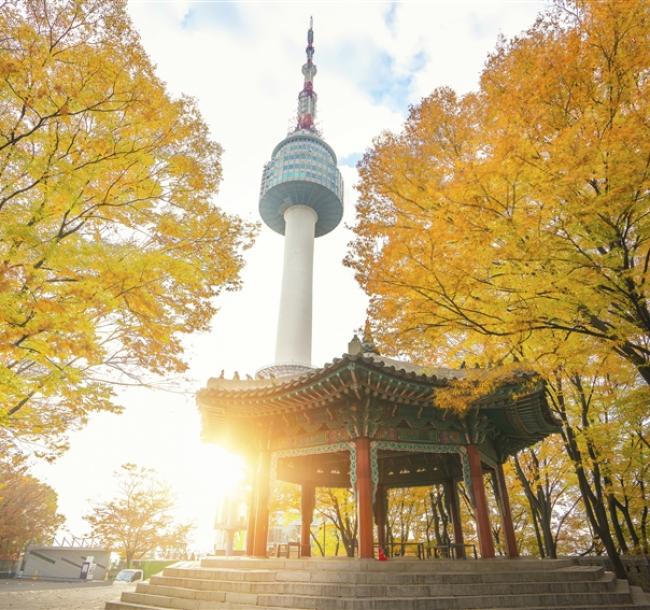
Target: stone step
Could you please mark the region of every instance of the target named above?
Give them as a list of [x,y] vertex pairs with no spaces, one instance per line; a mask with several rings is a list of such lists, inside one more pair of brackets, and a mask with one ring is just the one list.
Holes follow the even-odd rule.
[[581,606],[591,606],[604,610],[608,610],[613,606],[634,606],[630,596],[625,594],[554,594],[483,596],[455,596],[427,598],[415,598],[391,597],[379,599],[373,598],[317,598],[302,596],[258,596],[258,605],[273,607],[277,606],[307,608],[319,610],[462,610],[510,608],[529,609],[533,607],[560,607],[573,608]]
[[375,583],[388,584],[416,584],[496,582],[535,582],[552,580],[562,582],[585,580],[599,580],[605,571],[599,566],[573,566],[552,570],[547,569],[533,570],[519,570],[516,564],[506,564],[504,570],[478,573],[430,571],[420,572],[377,572],[373,571],[363,572],[331,571],[316,572],[303,570],[232,570],[197,568],[188,569],[178,568],[165,568],[162,576],[186,579],[249,582],[263,582],[276,581],[326,583],[371,584]]
[[[647,603],[640,603],[637,601],[633,601],[632,603],[619,605],[610,605],[606,606],[598,605],[569,606],[532,606],[525,610],[555,610],[559,609],[574,610],[650,610],[650,601]],[[488,609],[481,609],[484,610],[522,610],[519,608],[490,608]]]
[[268,607],[259,606],[243,597],[234,597],[221,602],[200,600],[194,600],[193,604],[185,603],[189,600],[183,600],[178,598],[130,593],[124,592],[120,601],[106,603],[105,610],[159,610],[163,609],[176,610],[186,610],[190,608],[194,610],[224,610],[228,609],[255,610],[314,610],[309,608],[300,608],[296,607],[286,608],[278,606]]
[[473,572],[457,568],[458,564],[478,566],[481,562],[416,561],[364,562],[358,570],[351,562],[317,561],[310,564],[338,564],[338,569],[317,570],[298,567],[294,560],[279,560],[280,568],[264,561],[249,560],[242,569],[235,567],[244,563],[227,560],[227,567],[199,567],[195,564],[182,564],[167,568],[148,582],[138,583],[135,592],[123,591],[121,600],[107,603],[106,610],[521,610],[650,610],[650,599],[645,594],[597,566],[577,566],[571,562],[535,561],[498,561],[498,568],[480,569]]
[[[370,572],[360,575],[366,579],[356,582],[395,584],[454,584],[477,583],[518,582],[537,582],[553,580],[557,582],[565,582],[591,580],[595,581],[601,578],[605,572],[604,568],[585,570],[581,568],[570,567],[557,570],[543,570],[535,571],[529,570],[519,571],[512,569],[500,572],[470,573],[464,572],[384,573]],[[337,582],[330,576],[337,573],[323,573],[314,577],[311,582]]]
[[133,592],[123,592],[121,600],[126,602],[163,608],[171,608],[183,610],[200,610],[214,605],[213,601],[220,602],[226,601],[225,593],[218,599],[211,601],[212,600],[191,599],[182,597]]
[[208,610],[221,602],[270,607],[311,608],[321,610],[449,610],[461,610],[492,608],[527,608],[546,605],[571,607],[592,605],[596,607],[606,608],[612,605],[633,605],[633,601],[626,581],[617,581],[616,591],[598,592],[592,591],[576,593],[522,592],[518,593],[481,594],[472,587],[451,593],[431,595],[404,595],[398,590],[382,591],[379,596],[372,597],[316,594],[312,595],[247,593],[226,591],[201,591],[156,585],[141,585],[137,592],[123,592],[121,601],[147,606],[185,610]]
[[[251,606],[247,604],[219,603],[209,605],[209,610],[308,610],[310,609],[282,608],[277,607],[271,608],[265,608],[257,606]],[[167,607],[144,605],[140,603],[127,602],[123,601],[118,601],[114,602],[107,602],[104,610],[163,610]]]
[[[209,610],[311,610],[300,608],[287,608],[277,607],[267,608],[259,606],[251,606],[250,604],[224,603],[217,603],[209,605]],[[115,602],[107,602],[104,610],[164,610],[164,608],[159,606],[149,606],[136,603],[119,601]],[[597,610],[603,610],[601,607]]]
[[[560,605],[556,603],[549,605],[524,605],[525,610],[650,610],[650,604],[629,602],[630,603],[610,603],[605,606],[601,604],[576,605],[574,602],[569,605]],[[225,602],[211,602],[202,610],[313,610],[313,606],[309,608],[274,606],[260,606],[247,603]],[[106,603],[106,610],[160,610],[174,606],[152,606],[147,604],[122,601]],[[482,607],[481,610],[523,610],[521,606],[504,607],[500,606]],[[440,607],[430,605],[423,599],[422,603],[418,605],[418,610],[427,610]],[[398,604],[392,606],[392,610],[401,610],[404,606]],[[458,606],[448,604],[441,607],[450,610]],[[449,598],[449,602],[453,603],[453,598]],[[390,600],[393,604],[399,600]],[[324,607],[319,605],[318,609]]]
[[152,577],[150,583],[138,585],[137,591],[167,595],[173,595],[175,590],[182,591],[181,597],[195,597],[203,599],[217,599],[217,597],[195,596],[192,592],[205,593],[234,592],[268,594],[328,596],[333,597],[373,597],[396,596],[421,597],[459,595],[470,586],[474,595],[494,595],[523,593],[559,593],[604,592],[612,590],[615,585],[614,574],[608,573],[599,580],[578,580],[560,581],[552,580],[549,574],[545,574],[547,581],[518,581],[480,582],[464,579],[460,582],[425,584],[368,584],[256,581],[255,582],[187,579],[162,576]]
[[161,573],[166,576],[190,578],[209,580],[209,579],[220,580],[245,581],[262,581],[275,580],[276,570],[257,570],[231,569],[183,568],[167,567]]
[[448,560],[442,559],[420,560],[413,558],[397,558],[382,562],[372,559],[333,558],[285,559],[246,558],[239,557],[235,558],[206,558],[200,561],[200,568],[255,570],[308,570],[321,572],[326,570],[363,572],[370,571],[394,571],[397,565],[402,572],[427,570],[453,572],[489,572],[494,570],[501,571],[507,564],[516,563],[519,570],[557,569],[576,565],[574,559],[543,559],[525,558],[514,561],[503,558],[484,560]]
[[607,608],[612,605],[633,605],[633,601],[627,581],[618,580],[614,591],[604,592],[560,593],[531,593],[492,595],[476,595],[470,587],[451,596],[436,596],[404,597],[395,594],[379,598],[286,595],[270,595],[260,594],[256,596],[258,604],[264,606],[283,606],[309,608],[320,610],[459,610],[494,608],[528,608],[538,606],[560,606],[570,607],[591,605],[602,608]]
[[[601,605],[561,606],[556,605],[548,606],[529,606],[525,610],[650,610],[650,605],[617,604],[605,607]],[[220,603],[210,606],[210,610],[309,610],[311,609],[299,608],[265,607],[257,606],[253,607],[247,604],[225,603]],[[106,605],[106,610],[161,610],[161,608],[139,604],[135,604],[121,601],[119,602],[108,602]],[[486,608],[482,610],[523,610],[519,607],[513,608],[500,608]],[[425,605],[419,610],[427,610]],[[393,610],[400,610],[398,607]]]
[[147,606],[139,604],[134,604],[126,602],[119,600],[121,601],[110,602],[106,602],[105,606],[105,610],[160,610],[160,607],[152,606]]

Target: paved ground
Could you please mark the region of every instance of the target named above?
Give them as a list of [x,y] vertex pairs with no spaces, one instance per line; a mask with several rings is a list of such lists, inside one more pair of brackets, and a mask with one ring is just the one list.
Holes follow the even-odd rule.
[[105,602],[118,599],[122,591],[131,591],[135,589],[135,585],[113,585],[109,583],[84,583],[76,582],[70,583],[9,579],[0,579],[0,610],[103,610]]

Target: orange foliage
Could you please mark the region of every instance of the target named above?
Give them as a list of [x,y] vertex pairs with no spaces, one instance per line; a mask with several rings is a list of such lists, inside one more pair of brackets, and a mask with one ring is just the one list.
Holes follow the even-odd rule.
[[[650,311],[648,307],[648,262],[650,258],[650,120],[650,33],[650,4],[641,0],[586,2],[577,0],[553,9],[522,37],[500,45],[485,66],[479,91],[460,97],[448,89],[439,89],[412,110],[401,134],[382,134],[360,163],[361,182],[355,241],[347,261],[371,297],[370,315],[377,321],[378,338],[393,352],[418,350],[429,361],[437,355],[432,345],[467,358],[466,348],[480,360],[489,361],[493,352],[514,354],[533,336],[559,343],[576,334],[587,338],[590,350],[614,352],[632,364],[650,383]],[[484,338],[478,351],[475,346],[477,335]]]

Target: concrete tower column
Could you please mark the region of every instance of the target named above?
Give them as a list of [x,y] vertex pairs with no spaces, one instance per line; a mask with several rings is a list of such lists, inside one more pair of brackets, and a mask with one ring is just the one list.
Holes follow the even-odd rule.
[[307,367],[311,366],[312,320],[313,262],[315,227],[319,216],[311,207],[303,205],[293,205],[284,212],[285,226],[285,241],[283,273],[275,360],[277,364],[301,365]]

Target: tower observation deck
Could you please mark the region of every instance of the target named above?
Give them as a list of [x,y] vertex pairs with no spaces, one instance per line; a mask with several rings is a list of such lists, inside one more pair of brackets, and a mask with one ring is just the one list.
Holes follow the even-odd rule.
[[343,212],[343,183],[334,150],[323,140],[315,125],[317,95],[313,87],[313,80],[317,70],[313,60],[313,22],[310,21],[306,50],[307,60],[302,69],[304,84],[298,98],[297,119],[295,129],[274,148],[270,160],[264,167],[261,184],[259,209],[262,219],[271,229],[285,236],[284,263],[276,346],[275,365],[260,372],[279,376],[298,372],[311,368],[313,265],[314,239],[330,232],[340,223]]

